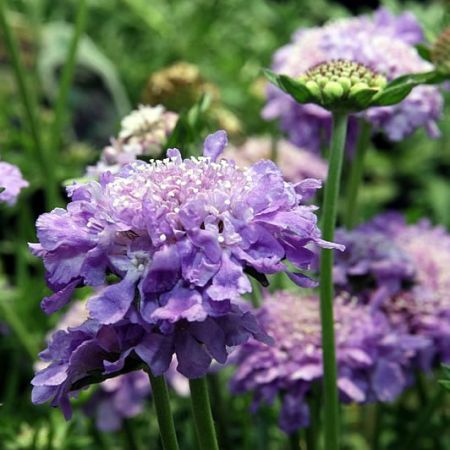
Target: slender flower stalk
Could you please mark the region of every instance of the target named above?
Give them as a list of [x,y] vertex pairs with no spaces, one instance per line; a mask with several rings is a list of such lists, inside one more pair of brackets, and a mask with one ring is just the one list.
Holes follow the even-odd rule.
[[189,379],[193,413],[199,446],[200,450],[217,450],[219,449],[211,410],[207,385],[205,377],[197,379]]
[[344,219],[344,223],[347,229],[351,229],[355,226],[358,215],[358,194],[362,179],[363,179],[365,157],[370,140],[371,130],[371,126],[368,122],[361,120],[361,126],[355,153],[350,165],[350,170],[347,187],[346,209]]
[[50,158],[56,152],[61,142],[62,131],[67,114],[66,108],[69,91],[73,80],[77,56],[77,52],[82,35],[85,28],[87,15],[87,5],[86,0],[79,0],[77,9],[77,13],[75,21],[75,27],[72,39],[68,51],[65,63],[63,68],[59,85],[58,94],[55,104],[54,117],[51,133],[52,140],[50,150]]
[[6,16],[5,0],[0,0],[0,27],[3,33],[4,41],[10,57],[19,92],[27,119],[37,157],[45,184],[47,206],[49,209],[54,207],[56,203],[58,193],[53,170],[43,145],[40,130],[39,118],[36,111],[37,107],[35,97],[27,85],[26,76],[26,70],[19,53],[17,41]]
[[164,376],[155,377],[150,370],[148,372],[152,388],[153,398],[157,415],[161,438],[164,450],[179,450],[173,418],[171,412],[169,396],[167,387]]
[[[324,373],[324,426],[325,446],[326,450],[334,450],[339,448],[339,421],[337,376],[334,329],[333,306],[334,293],[332,272],[333,266],[333,250],[322,249],[320,261],[320,308],[322,328],[322,338]],[[348,116],[344,113],[333,112],[333,130],[332,134],[328,176],[325,186],[322,214],[323,221],[322,232],[324,239],[333,239],[336,221],[339,190],[344,151],[346,137]]]

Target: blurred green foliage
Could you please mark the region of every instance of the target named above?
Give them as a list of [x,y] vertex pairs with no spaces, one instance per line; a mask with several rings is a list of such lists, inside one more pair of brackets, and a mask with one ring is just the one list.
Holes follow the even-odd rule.
[[[100,149],[116,131],[119,117],[141,101],[149,76],[173,63],[184,61],[198,65],[203,78],[217,87],[223,105],[237,117],[242,127],[241,137],[270,132],[277,134],[276,125],[261,120],[260,113],[264,100],[260,69],[269,66],[273,52],[288,41],[293,31],[302,26],[313,26],[350,13],[340,3],[327,0],[89,0],[87,28],[80,45],[74,84],[69,97],[70,115],[53,169],[59,181],[82,176],[86,165],[97,160]],[[0,321],[8,323],[0,332],[0,355],[3,369],[0,374],[0,450],[39,449],[123,449],[129,444],[126,433],[98,433],[91,421],[78,412],[70,423],[65,422],[60,413],[45,406],[38,407],[30,405],[30,385],[34,361],[30,354],[43,347],[46,333],[55,325],[56,317],[46,318],[39,308],[39,301],[47,293],[40,263],[29,255],[25,243],[35,241],[34,220],[44,209],[44,180],[30,154],[32,142],[24,121],[7,55],[0,40],[0,150],[2,158],[19,165],[30,185],[12,210],[0,205],[0,274]],[[450,226],[450,94],[447,90],[445,115],[440,125],[442,136],[433,142],[421,130],[400,144],[389,144],[381,138],[374,139],[368,155],[362,201],[364,218],[389,208],[400,209],[412,220],[426,215],[434,222]],[[8,13],[19,38],[31,85],[38,98],[43,140],[48,143],[58,79],[72,30],[78,0],[10,0]],[[388,405],[379,410],[345,407],[346,434],[344,448],[349,450],[382,449],[402,450],[405,437],[416,429],[418,415],[427,400],[410,391],[396,405]],[[277,409],[267,409],[257,416],[248,414],[250,399],[246,397],[231,397],[225,392],[225,401],[229,410],[228,436],[220,436],[234,445],[223,449],[242,448],[262,450],[280,450],[286,447],[286,437],[273,425],[277,419]],[[385,4],[395,11],[411,9],[423,24],[430,42],[449,22],[448,0],[423,2],[385,0]],[[417,450],[450,449],[450,409],[448,401],[428,424],[428,428],[414,444]],[[196,136],[192,136],[192,128],[201,133],[212,131],[206,101],[187,106],[182,111],[183,121],[177,129],[177,139],[184,140],[190,152],[195,152]],[[141,449],[160,449],[155,416],[150,406],[143,415],[127,422]],[[189,406],[185,399],[176,399],[175,417],[182,449],[195,449]],[[426,381],[429,397],[440,387],[431,379]],[[357,12],[368,11],[362,1]],[[227,378],[227,372],[219,374],[224,384]]]

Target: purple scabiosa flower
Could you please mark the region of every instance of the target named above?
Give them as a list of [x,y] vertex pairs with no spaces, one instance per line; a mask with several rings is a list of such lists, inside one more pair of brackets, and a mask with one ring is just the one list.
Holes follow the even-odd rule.
[[22,189],[29,186],[29,183],[23,179],[22,174],[19,168],[13,165],[3,161],[0,161],[0,203],[4,202],[10,206],[12,206],[16,203],[18,195]]
[[294,183],[302,181],[308,178],[314,178],[324,180],[327,174],[327,163],[321,158],[315,155],[310,152],[297,147],[285,140],[279,140],[274,142],[268,137],[256,137],[247,139],[240,147],[229,147],[224,153],[224,158],[234,160],[239,167],[248,167],[262,159],[271,159],[273,156],[283,175],[286,180]]
[[76,389],[78,384],[94,374],[112,376],[120,373],[126,363],[133,363],[137,367],[143,363],[138,357],[139,347],[146,335],[146,329],[138,324],[133,322],[127,318],[113,325],[103,325],[94,320],[87,320],[80,325],[63,330],[56,331],[51,337],[47,348],[40,355],[41,360],[48,365],[38,371],[33,379],[32,402],[38,404],[51,401],[52,406],[60,406],[66,418],[70,418],[71,410],[69,398]]
[[121,127],[118,138],[113,140],[111,144],[103,149],[100,160],[97,165],[88,167],[87,171],[87,175],[91,177],[97,177],[102,173],[106,171],[117,173],[121,167],[136,160],[138,156],[144,156],[157,157],[161,154],[163,147],[176,125],[178,118],[177,114],[166,110],[162,105],[154,106],[140,105],[139,108],[133,111],[121,121]]
[[412,289],[403,291],[386,304],[385,308],[392,322],[399,326],[407,329],[412,333],[427,337],[430,342],[430,346],[420,354],[418,361],[421,368],[428,371],[436,364],[450,363],[450,235],[443,227],[431,225],[429,221],[424,220],[414,225],[407,225],[402,217],[396,214],[381,215],[366,226],[370,228],[385,231],[408,256],[415,266],[415,284]]
[[84,411],[90,416],[95,417],[96,426],[99,430],[107,432],[119,430],[122,426],[124,419],[134,417],[142,413],[145,404],[145,400],[150,397],[151,388],[148,376],[144,371],[140,370],[106,380],[100,384],[99,389],[85,406]]
[[[300,297],[288,292],[279,292],[266,299],[263,307],[257,312],[257,317],[274,340],[274,345],[266,346],[254,340],[250,340],[239,348],[236,356],[237,368],[232,380],[231,386],[234,393],[254,392],[254,409],[264,402],[272,403],[279,394],[281,399],[280,426],[287,434],[309,425],[309,412],[307,397],[314,382],[320,382],[323,376],[319,299],[315,297]],[[409,382],[406,370],[410,360],[425,343],[423,339],[394,331],[384,314],[347,297],[337,297],[334,302],[338,377],[338,385],[341,401],[362,403],[376,401],[389,402],[395,400]]]
[[[107,379],[98,385],[98,389],[83,409],[87,415],[95,417],[97,426],[101,431],[114,431],[120,429],[123,419],[137,416],[142,410],[146,399],[150,397],[151,389],[148,376],[143,370],[139,370]],[[77,343],[72,346],[73,342],[68,338],[69,346],[65,340],[73,331],[89,328],[92,333],[97,326],[93,321],[88,319],[87,301],[75,301],[61,318],[52,333],[48,338],[49,350],[43,352],[43,358],[35,366],[36,371],[40,373],[44,383],[49,383],[54,371],[47,371],[50,365],[56,366],[60,364],[64,365],[67,359],[76,358],[76,354],[81,351]],[[177,360],[174,357],[166,374],[166,378],[169,384],[179,395],[184,396],[189,394],[188,380],[176,371]],[[67,383],[61,399],[63,405],[75,382],[89,375],[89,370],[83,371],[84,360],[80,359],[76,362],[80,367],[73,366],[72,371],[79,370],[79,379],[64,379]],[[129,328],[136,337],[129,342],[133,345],[140,341],[138,336],[144,336],[147,330],[141,329],[135,325]],[[96,371],[109,375],[108,368],[108,360],[97,361],[98,365]],[[137,364],[137,353],[131,355],[131,350],[140,351],[133,347],[132,349],[124,349],[124,357]],[[54,359],[50,361],[48,357],[50,347],[54,347],[55,343],[66,348],[59,347],[60,353],[53,353]],[[34,388],[33,396],[37,395],[39,401],[39,392],[43,389]],[[103,329],[102,333],[113,335],[114,331]],[[117,370],[121,369],[125,361],[119,363]],[[111,352],[113,358],[113,347],[105,349]],[[98,342],[102,339],[100,335],[96,335]],[[65,405],[67,415],[69,410]],[[90,327],[86,326],[90,321]],[[130,316],[131,321],[135,320]],[[65,354],[66,350],[69,354]]]
[[[299,30],[294,34],[292,42],[278,50],[274,56],[272,69],[276,72],[297,78],[316,65],[327,61],[339,59],[350,60],[363,64],[379,74],[383,74],[390,80],[405,74],[432,70],[432,65],[421,59],[414,45],[422,41],[423,35],[419,25],[411,13],[405,13],[397,17],[392,15],[385,9],[380,9],[372,17],[366,16],[339,20],[321,27]],[[349,145],[353,146],[357,133],[356,117],[361,117],[370,122],[375,130],[384,132],[391,141],[400,141],[420,127],[424,127],[433,138],[439,134],[436,122],[441,116],[443,101],[438,88],[433,86],[417,86],[406,99],[396,105],[385,107],[375,107],[351,117],[349,125]],[[315,151],[319,151],[323,144],[322,139],[329,140],[331,131],[331,113],[316,105],[299,105],[288,95],[271,85],[268,91],[268,101],[262,116],[267,119],[279,119],[281,126],[295,145]]]
[[[114,275],[118,282],[107,287],[88,301],[89,316],[104,325],[120,323],[135,303],[143,322],[157,329],[146,342],[149,354],[142,356],[156,375],[167,370],[173,354],[177,355],[179,372],[191,379],[206,374],[213,358],[223,364],[227,358],[227,347],[239,345],[251,337],[267,342],[267,337],[241,299],[242,294],[252,291],[248,273],[264,281],[267,274],[285,272],[297,285],[310,287],[315,284],[303,271],[308,269],[314,254],[307,246],[315,244],[327,248],[340,247],[321,239],[313,206],[303,205],[304,199],[321,186],[319,181],[310,179],[294,184],[285,182],[279,170],[272,161],[261,161],[246,169],[239,169],[234,162],[218,158],[227,143],[226,132],[220,131],[205,139],[203,157],[182,160],[179,150],[170,149],[166,160],[145,162],[139,161],[125,167],[116,175],[107,172],[99,181],[71,187],[68,192],[72,200],[66,209],[57,209],[40,217],[37,222],[38,244],[31,244],[32,252],[43,259],[47,274],[48,285],[55,293],[42,301],[42,309],[50,314],[68,303],[76,287],[84,285],[96,286],[105,284],[106,275]],[[288,261],[299,270],[291,271],[283,261]]]
[[375,307],[399,292],[404,288],[413,284],[415,277],[415,265],[406,252],[400,248],[391,237],[380,231],[367,229],[363,226],[352,230],[338,229],[336,233],[336,241],[345,245],[345,251],[336,255],[333,270],[333,278],[336,288],[356,296]]

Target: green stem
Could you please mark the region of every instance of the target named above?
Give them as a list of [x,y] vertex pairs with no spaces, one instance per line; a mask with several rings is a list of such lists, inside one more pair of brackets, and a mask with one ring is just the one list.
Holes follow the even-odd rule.
[[[334,331],[333,302],[334,294],[332,273],[333,265],[333,249],[322,249],[320,261],[320,307],[322,330],[322,340],[324,375],[324,426],[325,448],[329,450],[337,450],[339,446],[339,418],[335,346]],[[333,127],[327,180],[325,186],[322,213],[323,228],[322,232],[323,238],[328,241],[333,241],[336,221],[338,198],[348,119],[345,114],[333,113]]]
[[220,382],[220,373],[211,373],[207,375],[209,388],[210,388],[212,400],[212,404],[214,405],[213,412],[213,416],[216,421],[218,430],[219,440],[222,446],[227,449],[232,447],[231,442],[227,433],[228,425],[227,411],[226,404],[223,397]]
[[300,450],[300,437],[299,432],[295,432],[289,435],[289,449],[292,450]]
[[193,414],[200,450],[219,450],[217,439],[212,416],[206,380],[206,378],[201,378],[197,379],[189,379]]
[[139,450],[140,446],[136,435],[136,431],[133,427],[131,422],[128,418],[123,421],[123,426],[124,438],[126,442],[124,447],[130,450]]
[[320,387],[318,384],[314,384],[312,388],[311,394],[308,400],[310,415],[310,423],[309,427],[305,429],[305,436],[306,446],[307,450],[317,450],[318,446],[319,431],[320,419]]
[[434,414],[439,407],[442,403],[445,398],[445,393],[438,387],[434,395],[428,403],[424,408],[412,430],[405,444],[402,448],[405,450],[415,449],[419,449],[420,439],[426,432],[429,425]]
[[21,344],[27,352],[31,360],[34,361],[38,353],[38,347],[30,332],[26,327],[19,316],[14,308],[10,303],[9,299],[2,296],[0,298],[0,310],[3,314],[4,319],[11,328]]
[[55,181],[54,172],[48,159],[42,143],[42,138],[40,132],[40,123],[37,113],[37,103],[32,91],[28,87],[26,79],[26,70],[21,59],[16,38],[6,17],[5,4],[5,0],[0,0],[0,27],[3,33],[4,41],[10,57],[20,96],[28,123],[36,153],[38,162],[40,166],[46,192],[46,200],[48,209],[53,208],[57,201],[58,192]]
[[68,51],[65,64],[62,70],[57,97],[55,105],[54,120],[51,132],[51,147],[52,155],[57,149],[61,142],[62,131],[67,114],[66,108],[69,91],[73,80],[76,62],[77,51],[82,34],[86,24],[87,12],[87,4],[86,0],[78,0],[78,7],[75,22],[75,29]]
[[160,434],[164,450],[179,450],[173,418],[171,413],[170,402],[167,386],[163,376],[155,377],[148,369],[148,374],[151,382],[153,399],[155,406],[160,432]]
[[365,156],[368,148],[371,134],[371,125],[365,121],[361,121],[361,127],[356,148],[355,153],[350,165],[350,170],[346,192],[347,197],[346,206],[346,211],[344,221],[346,228],[350,229],[354,227],[358,216],[357,211],[358,192],[363,177]]

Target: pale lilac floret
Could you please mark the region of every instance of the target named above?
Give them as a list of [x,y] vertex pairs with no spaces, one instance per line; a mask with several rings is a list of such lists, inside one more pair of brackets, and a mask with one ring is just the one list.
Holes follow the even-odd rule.
[[[380,9],[372,17],[368,16],[337,20],[322,27],[298,30],[294,35],[292,42],[277,51],[273,59],[273,70],[296,78],[318,63],[339,59],[349,59],[360,63],[385,76],[390,80],[408,73],[426,72],[432,70],[432,65],[422,59],[413,46],[423,41],[423,34],[419,25],[411,12],[395,17],[385,9]],[[433,86],[420,86],[415,88],[405,100],[396,105],[385,107],[375,107],[350,118],[349,131],[350,148],[354,144],[357,133],[356,117],[362,117],[372,124],[375,131],[382,131],[391,141],[400,141],[422,126],[432,138],[439,135],[437,123],[442,114],[443,100],[438,88]],[[286,94],[271,85],[268,91],[268,101],[262,115],[267,119],[279,119],[281,127],[288,135],[290,140],[297,145],[318,152],[328,141],[331,130],[331,114],[315,104],[299,105]]]
[[[332,248],[336,246],[321,239],[314,207],[305,205],[304,200],[320,187],[320,181],[309,179],[294,185],[285,182],[279,169],[270,161],[261,161],[246,169],[240,169],[232,161],[216,159],[226,144],[226,134],[220,131],[205,140],[204,157],[182,160],[179,150],[171,149],[164,161],[136,162],[123,168],[117,175],[106,173],[99,181],[71,187],[68,192],[72,199],[66,209],[57,209],[40,217],[37,223],[39,243],[31,246],[33,253],[43,258],[49,286],[56,292],[42,301],[42,308],[48,313],[58,310],[70,300],[77,286],[88,285],[95,286],[104,285],[107,274],[113,274],[118,281],[103,289],[88,302],[90,317],[102,324],[113,324],[123,320],[134,301],[144,322],[158,330],[159,336],[147,344],[153,348],[164,347],[163,371],[167,369],[173,353],[179,358],[178,371],[189,377],[202,376],[207,370],[213,358],[223,364],[227,358],[227,347],[241,344],[252,336],[267,342],[267,338],[241,299],[242,295],[251,291],[248,273],[262,280],[267,275],[285,271],[293,281],[302,286],[316,285],[303,271],[308,270],[314,254],[307,246],[317,245]],[[296,269],[289,269],[284,261],[289,261]]]
[[5,203],[10,206],[13,206],[16,202],[21,190],[29,186],[29,183],[24,179],[20,170],[18,167],[3,161],[0,161],[0,203]]
[[139,108],[133,111],[122,120],[118,137],[112,140],[110,145],[106,146],[103,150],[99,161],[95,166],[89,166],[87,170],[87,176],[97,178],[103,173],[107,171],[112,173],[116,173],[124,166],[134,161],[140,157],[158,157],[161,153],[170,135],[174,129],[178,120],[178,116],[175,112],[168,111],[161,105],[154,106],[144,105],[140,105]]
[[239,167],[247,167],[262,159],[273,159],[278,165],[286,180],[295,183],[310,178],[325,180],[327,175],[327,163],[320,157],[306,150],[297,147],[286,140],[282,139],[275,141],[268,137],[255,137],[247,139],[242,145],[236,147],[231,146],[223,153],[225,158],[234,160]]
[[[237,393],[252,392],[254,400],[253,407],[257,408],[262,402],[271,403],[278,397],[281,401],[280,426],[287,434],[309,425],[309,410],[307,398],[314,383],[321,382],[323,376],[321,330],[318,298],[300,296],[285,292],[279,292],[265,300],[264,306],[257,313],[258,318],[274,341],[273,346],[265,346],[254,340],[247,342],[237,350],[237,368],[232,380],[232,392]],[[337,297],[334,302],[338,377],[337,381],[341,401],[346,403],[386,402],[394,401],[408,384],[408,368],[412,357],[427,344],[424,339],[395,331],[384,314],[347,297]]]

